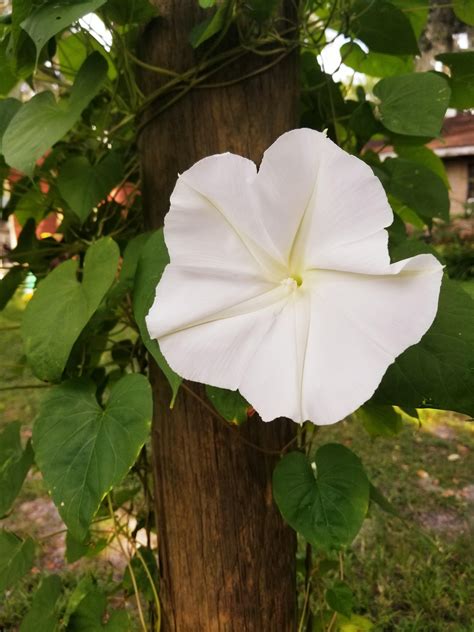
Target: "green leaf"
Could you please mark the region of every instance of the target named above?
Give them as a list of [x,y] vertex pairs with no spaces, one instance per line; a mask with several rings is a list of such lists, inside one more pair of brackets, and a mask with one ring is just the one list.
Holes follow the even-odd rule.
[[344,618],[344,614],[337,618],[337,632],[370,632],[374,627],[371,621],[367,618],[359,615],[354,614],[349,618]]
[[380,101],[378,108],[382,123],[389,130],[395,133],[404,135],[433,137],[439,134],[450,99],[450,90],[447,80],[439,74],[429,73],[412,73],[383,79],[374,86],[374,94]]
[[122,0],[108,0],[103,10],[105,16],[114,23],[120,25],[127,25],[145,22],[151,19],[157,15],[157,9],[151,4],[149,0],[128,0],[125,2]]
[[0,43],[0,68],[3,70],[0,74],[0,95],[8,95],[15,86],[17,85],[21,78],[14,70],[11,58],[8,53],[9,39],[5,37]]
[[32,12],[26,19],[21,22],[21,26],[28,34],[35,44],[38,58],[42,49],[49,39],[53,37],[60,32],[85,15],[94,11],[104,4],[106,0],[47,0]]
[[80,579],[75,587],[70,594],[65,607],[62,619],[62,628],[69,631],[68,625],[72,615],[78,608],[80,604],[88,594],[94,587],[95,585],[93,577],[89,574],[87,574]]
[[71,158],[63,164],[57,181],[57,185],[60,193],[82,224],[88,217],[90,213],[100,202],[104,201],[115,185],[120,181],[123,174],[123,165],[120,156],[114,152],[110,152],[98,164],[92,165],[84,155]]
[[474,25],[474,3],[470,0],[453,0],[453,8],[455,13],[458,18],[467,24]]
[[447,53],[435,56],[437,59],[450,68],[451,74],[450,79],[451,95],[450,106],[457,109],[468,109],[474,107],[474,51],[463,51],[454,53]]
[[386,160],[383,166],[390,179],[386,188],[388,192],[413,210],[430,225],[433,218],[438,218],[448,222],[450,204],[448,191],[443,180],[430,169],[409,160],[395,158]]
[[351,617],[352,611],[354,604],[354,596],[349,586],[344,581],[339,581],[326,591],[326,600],[330,608],[336,612],[340,613],[349,618]]
[[403,12],[391,3],[384,0],[357,0],[354,5],[354,14],[351,19],[350,27],[355,36],[366,44],[371,50],[376,52],[396,55],[401,54],[419,54],[417,40],[410,21]]
[[[388,193],[388,201],[395,214],[395,217],[401,221],[404,227],[406,224],[410,224],[419,230],[424,230],[426,224],[431,220],[424,220],[412,209],[397,198]],[[406,229],[402,240],[398,240],[399,243],[406,241]],[[389,233],[392,228],[390,226]]]
[[189,36],[189,40],[193,48],[197,48],[206,41],[224,29],[231,15],[232,3],[230,0],[224,0],[224,2],[218,6],[214,14],[202,22],[193,27]]
[[107,74],[107,63],[100,53],[95,52],[88,57],[81,67],[77,76],[69,98],[57,102],[52,92],[44,91],[36,95],[29,101],[22,106],[10,122],[3,137],[3,150],[6,162],[11,166],[29,175],[33,174],[36,161],[71,129],[79,118],[82,112],[99,90]]
[[59,627],[59,623],[60,619],[58,609],[58,602],[62,592],[62,584],[59,575],[51,575],[44,578],[35,593],[33,599],[30,609],[20,625],[19,632],[56,632]]
[[416,38],[420,37],[425,27],[429,12],[429,4],[424,0],[391,0],[391,3],[401,10],[411,23]]
[[29,441],[23,451],[21,443],[20,434],[21,424],[18,422],[12,422],[6,426],[0,434],[0,517],[4,515],[8,512],[21,489],[25,478],[33,461],[33,452]]
[[375,119],[371,105],[366,100],[357,106],[352,113],[349,120],[349,124],[351,128],[355,133],[360,143],[360,148],[362,148],[370,139],[373,135],[383,131],[383,128],[379,121]]
[[39,190],[33,189],[26,192],[17,202],[14,213],[19,225],[24,226],[29,218],[34,219],[36,224],[38,225],[45,215],[50,205],[47,197]]
[[[94,50],[100,53],[104,53],[104,48],[99,41],[94,38],[91,34],[83,30],[79,33],[72,33],[68,31],[64,33],[57,43],[57,54],[59,61],[61,75],[70,80],[73,80],[90,52]],[[117,76],[117,71],[114,65],[111,55],[107,55],[108,71],[107,75],[110,80],[114,80]]]
[[3,136],[9,124],[12,119],[16,114],[20,108],[22,104],[19,100],[12,98],[7,98],[0,101],[0,154],[3,154],[2,145]]
[[6,275],[0,280],[0,311],[3,310],[14,295],[19,286],[23,283],[27,275],[27,270],[18,266],[10,268]]
[[70,259],[56,267],[38,286],[24,313],[21,328],[27,359],[35,375],[40,379],[53,382],[60,380],[73,346],[82,331],[98,307],[113,282],[118,265],[119,251],[117,245],[109,236],[97,241],[87,250],[84,263],[82,284],[77,279],[78,262]]
[[174,404],[182,379],[171,369],[160,351],[157,341],[150,338],[146,325],[145,318],[154,301],[156,287],[166,266],[169,262],[169,257],[163,237],[163,230],[159,229],[150,236],[143,248],[142,254],[138,263],[133,294],[133,302],[134,314],[140,333],[141,338],[145,346],[167,378],[172,390],[171,407]]
[[320,549],[338,548],[350,544],[359,531],[367,513],[369,500],[369,482],[359,458],[347,448],[338,444],[326,444],[317,450],[313,463],[301,452],[292,452],[284,456],[276,466],[273,476],[273,491],[275,501],[285,520],[311,544]]
[[0,593],[11,587],[29,571],[33,564],[35,547],[33,540],[30,537],[23,540],[11,532],[4,530],[0,530]]
[[247,401],[241,396],[239,392],[206,385],[206,392],[207,396],[220,414],[229,422],[240,425],[247,420],[249,405]]
[[395,360],[387,371],[373,398],[372,402],[417,408],[436,408],[456,411],[474,417],[474,400],[472,394],[474,390],[474,299],[465,292],[460,284],[445,278],[442,285],[437,316],[431,328],[418,344],[411,347]]
[[97,402],[94,383],[86,379],[76,379],[67,381],[51,390],[42,402],[33,430],[33,439],[36,461],[61,516],[74,538],[82,541],[87,535],[90,524],[103,499],[113,486],[120,482],[134,463],[149,434],[152,412],[151,389],[147,379],[142,375],[130,373],[117,382],[111,390],[109,398],[103,409]]
[[106,612],[107,604],[106,598],[99,590],[94,584],[82,598],[69,620],[68,632],[130,632],[130,621],[126,610],[113,610],[108,619],[107,623],[102,623]]
[[107,538],[99,538],[93,541],[88,535],[84,541],[77,540],[68,530],[66,537],[66,551],[65,556],[68,563],[73,563],[79,559],[86,557],[90,558],[95,556],[102,552],[109,543]]
[[395,144],[395,152],[402,158],[406,159],[419,164],[431,170],[442,179],[446,187],[449,188],[449,182],[444,164],[441,158],[438,157],[432,150],[425,146],[420,145],[400,144]]
[[[153,580],[154,586],[157,593],[159,592],[159,574],[156,557],[157,553],[146,547],[140,547],[139,550],[142,560],[135,554],[132,558],[130,562],[140,594],[144,596],[147,601],[152,602],[154,599],[154,593],[153,588],[150,583],[150,579],[144,568],[143,562],[145,563],[150,575]],[[133,595],[134,589],[129,568],[127,566],[122,582],[123,588]]]
[[368,52],[364,52],[360,46],[354,42],[347,42],[341,48],[340,52],[343,63],[359,72],[370,76],[379,78],[408,73],[412,71],[414,63],[412,57],[399,57],[391,55],[386,55],[382,53]]
[[368,403],[358,409],[355,415],[357,420],[361,421],[366,431],[373,437],[381,436],[390,438],[399,434],[403,427],[402,419],[400,414],[396,412],[392,406],[379,405]]

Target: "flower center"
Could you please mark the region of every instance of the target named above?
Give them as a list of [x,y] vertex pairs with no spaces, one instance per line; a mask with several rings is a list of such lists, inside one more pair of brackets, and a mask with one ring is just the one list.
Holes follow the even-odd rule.
[[281,281],[281,285],[283,285],[287,287],[292,290],[295,290],[302,285],[303,280],[301,276],[297,274],[293,274],[293,275],[286,278]]

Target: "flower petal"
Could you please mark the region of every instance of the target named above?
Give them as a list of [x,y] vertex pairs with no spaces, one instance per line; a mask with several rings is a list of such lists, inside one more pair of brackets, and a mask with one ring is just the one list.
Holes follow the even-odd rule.
[[418,342],[431,325],[436,315],[443,268],[432,255],[420,255],[391,265],[385,275],[376,276],[326,271],[311,272],[312,304],[303,387],[303,417],[319,424],[330,424],[338,421],[355,410],[372,396],[388,367],[405,349]]
[[212,269],[198,269],[170,264],[165,270],[157,289],[155,301],[146,318],[147,326],[151,337],[158,339],[161,350],[172,369],[184,378],[232,389],[237,388],[247,365],[258,347],[261,339],[285,304],[291,291],[288,287],[267,282],[259,278],[243,274],[222,272]]
[[300,169],[305,160],[315,170],[313,194],[307,204],[293,243],[290,267],[295,270],[316,268],[344,270],[366,273],[382,270],[390,263],[387,248],[388,235],[384,229],[393,222],[393,214],[381,183],[366,163],[344,151],[320,133],[309,130],[298,130],[306,135],[306,154],[295,160],[294,170]]
[[164,235],[172,263],[181,264],[258,273],[276,282],[280,281],[284,272],[281,262],[277,262],[278,256],[255,210],[255,197],[252,193],[252,184],[257,176],[255,164],[251,161],[236,155],[227,153],[208,157],[201,160],[181,175],[171,197],[171,208],[165,219]]
[[282,260],[288,265],[291,257],[295,238],[299,231],[304,217],[312,204],[318,184],[318,176],[321,166],[340,150],[324,134],[308,129],[298,129],[282,134],[265,152],[260,167],[254,189],[258,200],[258,212],[272,241],[279,252]]
[[310,322],[310,293],[299,289],[295,291],[263,337],[239,384],[239,390],[265,421],[270,421],[278,417],[286,417],[300,423],[305,420],[303,408],[302,387],[305,371],[307,345]]

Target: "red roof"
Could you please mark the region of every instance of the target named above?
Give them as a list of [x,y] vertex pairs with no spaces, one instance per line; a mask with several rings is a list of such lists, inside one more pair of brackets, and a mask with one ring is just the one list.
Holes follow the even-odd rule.
[[433,149],[439,148],[474,147],[474,114],[466,113],[462,113],[455,116],[446,118],[444,122],[441,134],[442,138],[431,141],[428,146]]

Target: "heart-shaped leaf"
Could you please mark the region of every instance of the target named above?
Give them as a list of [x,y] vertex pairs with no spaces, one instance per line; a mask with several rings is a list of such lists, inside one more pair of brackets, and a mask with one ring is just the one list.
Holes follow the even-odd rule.
[[3,136],[2,147],[6,162],[11,166],[29,175],[33,174],[36,161],[51,147],[67,133],[76,122],[82,112],[99,90],[107,74],[107,62],[100,53],[94,52],[86,60],[81,67],[68,99],[63,99],[57,102],[52,92],[44,91],[36,95],[21,107],[11,120]]
[[36,461],[60,514],[73,537],[81,541],[87,536],[89,526],[103,499],[113,486],[120,482],[134,463],[149,434],[152,412],[151,388],[146,378],[138,374],[131,374],[124,377],[115,384],[104,408],[97,402],[94,383],[86,379],[69,380],[51,390],[43,401],[33,429],[33,443]]
[[409,19],[404,12],[393,4],[384,0],[377,0],[377,2],[367,2],[363,0],[356,0],[354,7],[354,13],[350,22],[350,27],[355,36],[364,42],[373,51],[392,55],[407,54],[417,54],[419,51],[416,37]]
[[343,615],[348,618],[350,618],[354,604],[354,597],[351,589],[344,581],[338,581],[326,591],[326,600],[331,609]]
[[446,110],[449,104],[451,92],[446,78],[438,74],[428,72],[426,73],[412,73],[383,79],[375,85],[373,92],[380,101],[379,107],[380,117],[383,124],[390,131],[401,135],[435,137],[440,133]]
[[70,0],[47,0],[29,15],[26,19],[21,22],[21,26],[28,34],[35,43],[38,57],[43,47],[48,41],[52,37],[63,30],[83,16],[94,11],[104,4],[106,0],[77,0],[73,2]]
[[48,275],[39,285],[24,313],[21,329],[28,361],[37,377],[43,380],[54,382],[60,380],[73,345],[101,302],[114,280],[119,258],[119,250],[117,244],[110,238],[103,238],[92,245],[88,250],[85,257],[82,284],[77,279],[78,261],[69,260],[61,264]]
[[359,458],[347,448],[338,444],[326,444],[318,449],[312,462],[301,452],[292,452],[284,456],[275,468],[273,476],[273,492],[275,501],[285,520],[309,542],[316,548],[328,550],[350,544],[359,531],[367,513],[370,493],[369,482]]
[[96,165],[91,165],[86,157],[80,156],[69,159],[62,167],[57,183],[61,195],[82,223],[86,220],[93,208],[106,198],[116,184],[120,181],[122,174],[122,161],[117,153],[111,152]]

